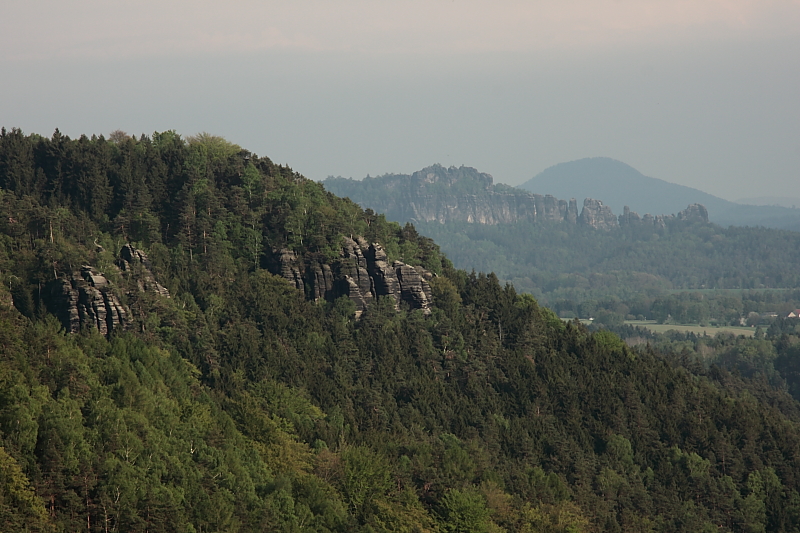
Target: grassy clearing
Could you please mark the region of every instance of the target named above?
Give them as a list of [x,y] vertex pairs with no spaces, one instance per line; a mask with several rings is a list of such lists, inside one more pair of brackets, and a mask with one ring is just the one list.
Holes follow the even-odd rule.
[[728,333],[736,335],[743,335],[749,337],[753,336],[755,332],[755,328],[743,327],[723,326],[719,327],[694,325],[681,325],[659,324],[654,321],[626,321],[625,324],[644,327],[656,333],[663,333],[667,331],[674,330],[682,332],[713,336],[719,333]]

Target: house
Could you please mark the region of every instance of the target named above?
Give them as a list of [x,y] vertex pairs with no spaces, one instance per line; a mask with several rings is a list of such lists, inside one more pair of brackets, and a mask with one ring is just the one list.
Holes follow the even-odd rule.
[[789,312],[786,318],[799,318],[800,316],[800,309],[796,309],[794,310]]

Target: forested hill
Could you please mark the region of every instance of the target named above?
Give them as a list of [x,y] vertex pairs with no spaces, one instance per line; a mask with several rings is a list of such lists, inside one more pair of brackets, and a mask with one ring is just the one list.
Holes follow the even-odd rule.
[[[676,218],[674,214],[652,216],[648,213],[642,217],[626,208],[618,218],[600,199],[584,198],[581,211],[575,198],[559,199],[551,195],[536,194],[493,182],[493,177],[470,167],[446,167],[436,164],[409,175],[388,174],[374,178],[368,177],[360,181],[331,176],[323,182],[326,188],[338,195],[348,197],[362,206],[384,213],[392,220],[417,223],[440,223],[511,224],[521,222],[535,223],[552,222],[583,225],[599,229],[610,229],[623,225],[663,227],[666,220]],[[691,218],[708,221],[707,211],[703,206],[693,205],[678,214],[679,219]]]
[[512,281],[517,289],[535,294],[549,305],[562,298],[577,302],[612,297],[625,299],[677,290],[752,290],[795,289],[800,287],[800,232],[762,228],[732,227],[726,229],[712,224],[672,221],[663,228],[627,227],[607,232],[579,226],[523,223],[493,226],[472,224],[417,224],[418,230],[436,241],[458,267],[494,272],[502,279]]
[[50,138],[2,130],[0,144],[0,531],[471,531],[800,531],[800,405],[785,393],[714,367],[707,371],[647,349],[631,349],[608,331],[591,333],[577,323],[566,323],[493,275],[471,275],[455,269],[430,240],[333,195],[289,169],[209,134],[184,139],[173,132],[70,139],[57,132]]
[[565,299],[579,304],[588,300],[650,298],[655,294],[670,290],[792,289],[800,286],[800,232],[756,227],[722,227],[709,223],[704,207],[692,204],[676,215],[641,216],[629,210],[616,216],[601,202],[587,199],[579,213],[576,203],[493,184],[491,176],[467,167],[447,168],[435,165],[410,175],[388,175],[359,181],[334,177],[323,181],[325,187],[400,222],[413,221],[419,232],[433,238],[458,268],[495,273],[502,279],[512,281],[517,289],[538,295],[548,306]]

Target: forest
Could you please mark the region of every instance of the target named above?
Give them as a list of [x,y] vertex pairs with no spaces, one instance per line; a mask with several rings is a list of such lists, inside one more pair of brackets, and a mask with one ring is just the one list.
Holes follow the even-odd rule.
[[800,261],[800,233],[786,230],[734,226],[723,228],[712,224],[671,220],[662,228],[631,226],[604,232],[585,227],[567,224],[527,223],[489,225],[471,224],[416,224],[419,231],[434,238],[455,264],[475,264],[475,270],[496,272],[499,277],[513,282],[518,289],[528,289],[535,295],[548,301],[567,297],[576,301],[607,296],[624,297],[633,293],[672,290],[753,290],[783,288],[794,289],[800,286],[800,271],[795,267]]
[[417,230],[433,238],[456,265],[472,265],[477,270],[495,272],[501,280],[510,281],[520,292],[529,292],[549,308],[587,318],[601,309],[626,319],[627,315],[651,317],[663,322],[669,314],[680,323],[720,322],[729,324],[747,318],[749,313],[785,312],[800,307],[800,270],[800,233],[786,230],[734,226],[723,228],[713,224],[668,220],[664,228],[628,226],[606,231],[568,224],[526,223],[488,225],[457,223],[417,223]]
[[744,377],[768,382],[773,387],[787,392],[800,402],[800,318],[778,318],[765,327],[758,326],[752,337],[723,332],[713,335],[692,333],[670,330],[664,333],[655,333],[644,327],[627,324],[592,324],[590,329],[604,329],[614,332],[630,346],[649,345],[658,352],[680,360],[686,365],[699,365],[707,369],[718,366]]
[[[569,213],[568,203],[500,184],[493,184],[493,178],[472,168],[432,166],[409,175],[390,174],[359,180],[330,177],[322,183],[332,191],[357,201],[362,207],[384,211],[400,223],[413,222],[420,233],[433,238],[457,268],[495,273],[503,282],[511,282],[518,291],[533,294],[539,302],[557,311],[563,317],[591,318],[599,313],[616,322],[643,316],[663,322],[729,324],[752,321],[752,312],[784,314],[800,306],[800,276],[796,267],[800,262],[800,232],[748,226],[750,219],[744,217],[735,225],[723,228],[700,217],[651,216],[648,221],[634,214],[612,216],[604,223],[615,222],[607,228],[587,224],[576,211]],[[606,191],[608,203],[619,203],[614,187],[603,189],[599,184],[609,180],[623,163],[603,159],[582,161],[584,174],[599,173],[588,195]],[[639,176],[627,183],[632,187],[646,178],[627,166],[627,170]]]
[[[800,358],[796,325],[787,322],[754,341],[780,343],[770,373],[706,357],[708,340],[687,339],[632,341],[625,331],[592,330],[558,315],[495,274],[459,271],[421,228],[400,225],[335,195],[290,169],[211,134],[183,137],[172,130],[134,137],[123,133],[72,139],[57,131],[50,137],[3,129],[0,133],[0,530],[33,532],[394,531],[419,532],[800,531],[800,406],[788,384]],[[348,296],[318,296],[289,282],[276,257],[292,255],[308,280],[310,265],[340,265],[343,243],[357,238],[382,245],[389,263],[400,261],[430,275],[431,308],[418,310],[389,296],[376,296],[360,317]],[[724,285],[789,286],[792,274],[746,263],[718,274]],[[710,236],[763,247],[781,261],[796,253],[752,233],[712,229]],[[62,308],[67,299],[85,311],[73,315]],[[670,280],[670,284],[689,287],[702,280]]]

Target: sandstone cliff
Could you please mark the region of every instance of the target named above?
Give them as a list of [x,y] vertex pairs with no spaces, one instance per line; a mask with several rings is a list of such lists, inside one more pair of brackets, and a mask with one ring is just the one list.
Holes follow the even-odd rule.
[[[446,167],[434,165],[409,175],[389,174],[359,181],[341,178],[328,178],[324,183],[327,189],[340,196],[347,196],[362,206],[384,214],[390,219],[402,222],[455,222],[485,224],[506,224],[520,222],[549,222],[579,224],[602,230],[611,230],[617,227],[635,224],[663,228],[669,220],[676,219],[674,215],[645,215],[641,217],[627,208],[623,214],[616,218],[608,206],[599,200],[586,198],[579,214],[576,199],[561,200],[549,195],[542,195],[499,184],[494,184],[492,176],[469,167]],[[694,204],[679,214],[677,219],[708,222],[708,213],[702,205]]]
[[428,281],[433,275],[420,267],[413,267],[400,261],[394,261],[389,265],[387,254],[379,243],[368,244],[361,236],[343,238],[338,260],[330,264],[303,260],[294,252],[284,249],[274,251],[273,272],[279,274],[299,290],[304,291],[309,298],[316,300],[331,300],[345,295],[354,303],[357,319],[379,297],[390,297],[398,310],[403,303],[411,309],[421,309],[426,315],[431,313],[432,292]]
[[[103,274],[90,265],[85,265],[69,277],[55,280],[49,284],[47,303],[49,309],[61,322],[67,332],[75,333],[83,329],[95,329],[105,336],[127,329],[130,325],[131,312],[120,300],[121,289],[117,287]],[[132,277],[139,291],[152,293],[161,297],[170,298],[169,291],[155,280],[149,260],[144,252],[126,244],[121,250],[117,264],[122,275]]]
[[584,225],[592,227],[596,229],[609,230],[618,226],[617,218],[613,214],[610,207],[604,205],[601,201],[590,198],[584,199],[584,205],[580,217],[579,222]]
[[123,330],[127,325],[128,312],[121,303],[108,280],[100,273],[90,266],[85,265],[68,279],[58,279],[50,285],[50,306],[55,315],[60,319],[66,331],[74,334],[84,328],[94,328],[104,335],[109,335],[113,332]]
[[326,188],[337,195],[348,196],[361,205],[386,214],[392,220],[419,222],[461,222],[487,224],[514,223],[520,221],[569,221],[574,223],[578,220],[577,202],[560,200],[550,195],[534,194],[503,185],[494,185],[492,176],[468,167],[446,167],[434,165],[409,175],[388,175],[377,178],[367,178],[360,182],[338,178],[331,178],[325,182]]
[[707,210],[703,205],[694,203],[690,205],[685,209],[678,213],[677,217],[674,215],[660,215],[654,216],[649,213],[640,218],[636,212],[630,210],[628,206],[624,207],[623,214],[619,216],[619,227],[632,226],[639,226],[652,227],[656,229],[666,228],[668,222],[676,219],[687,222],[709,223]]

